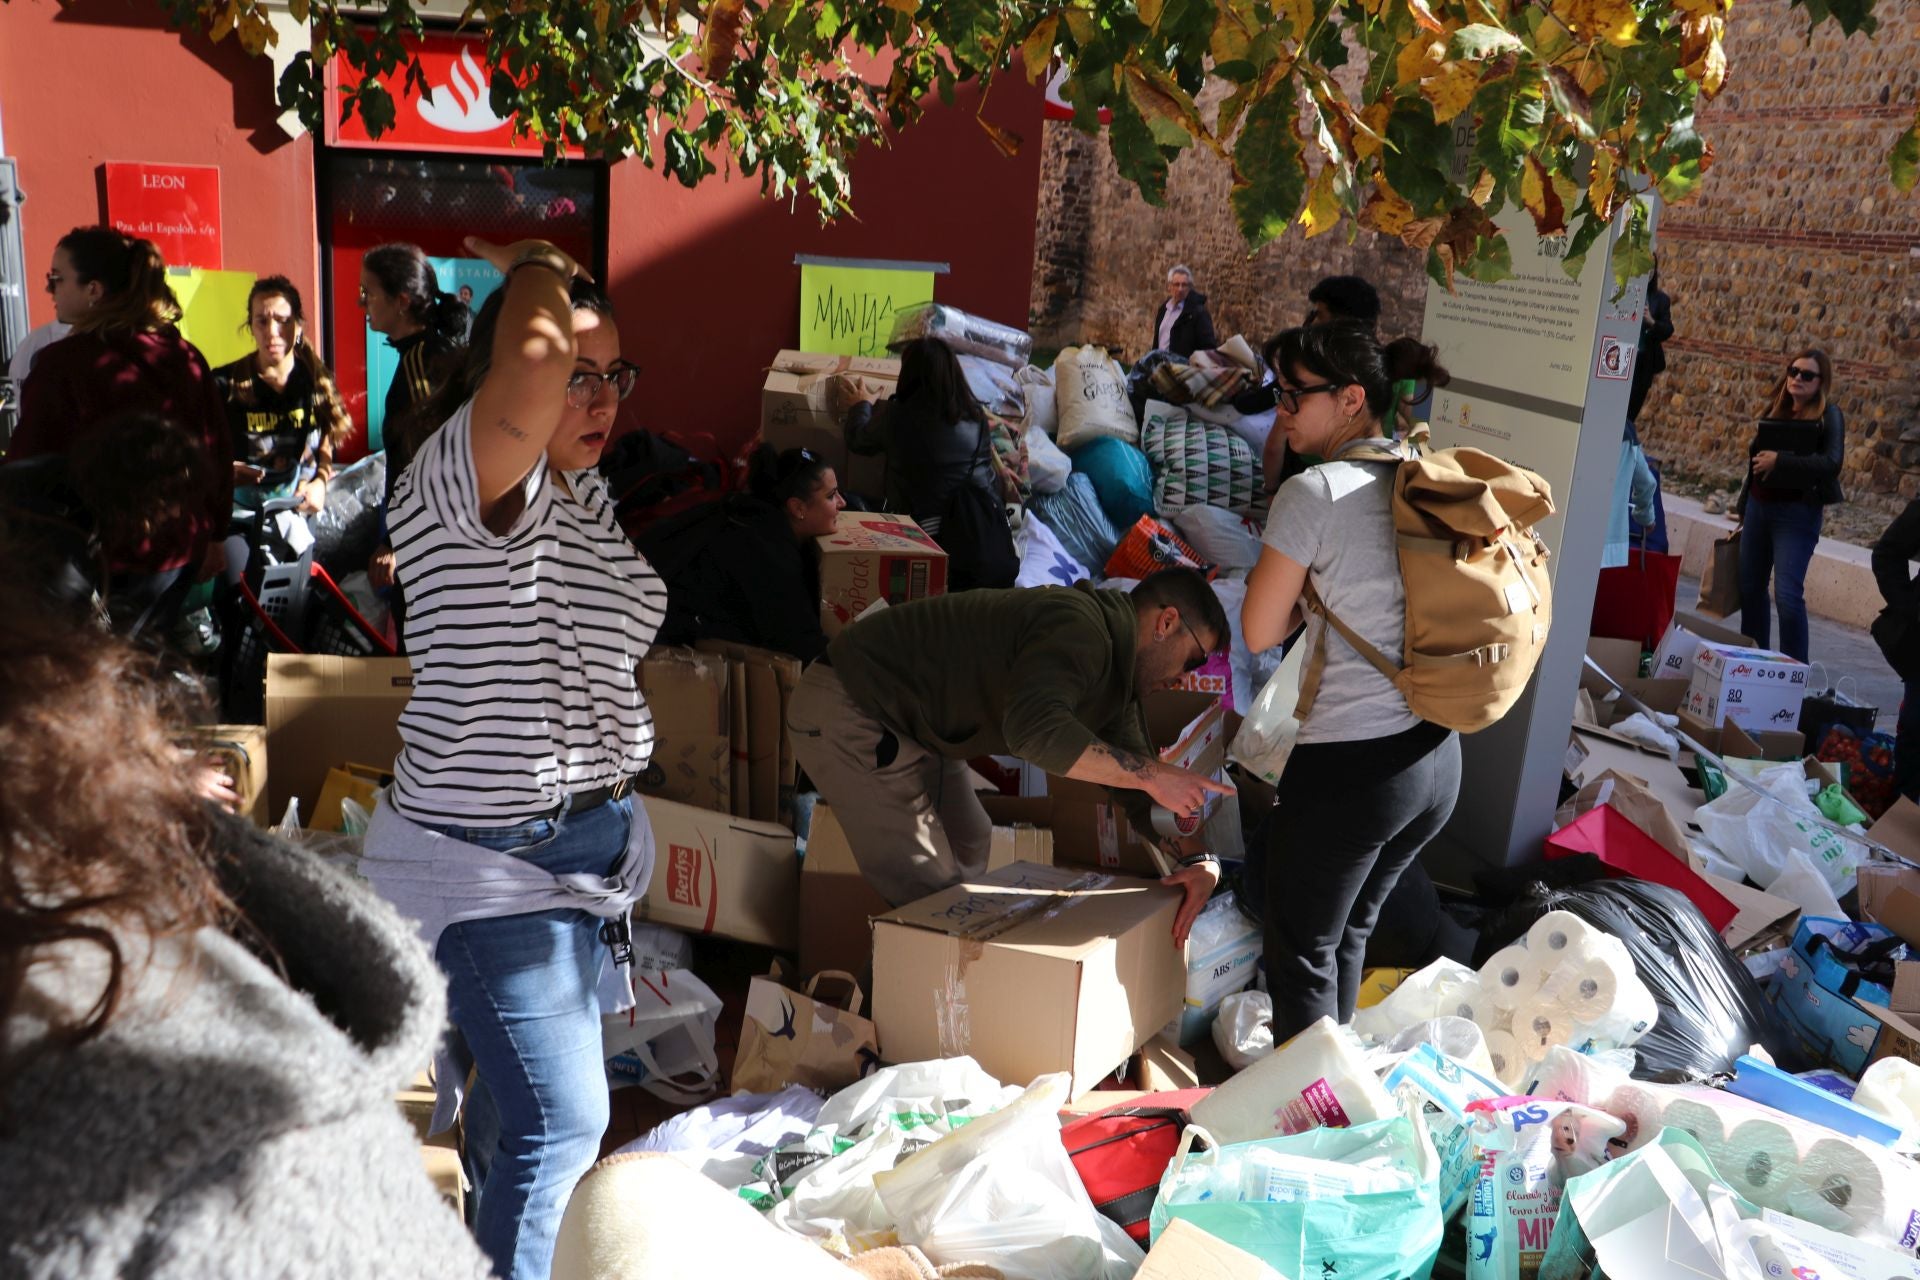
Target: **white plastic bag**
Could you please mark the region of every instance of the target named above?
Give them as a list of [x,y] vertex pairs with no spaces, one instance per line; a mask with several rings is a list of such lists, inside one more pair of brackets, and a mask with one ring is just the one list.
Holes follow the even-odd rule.
[[1145,1255],[1128,1239],[1129,1253],[1111,1254],[1097,1213],[1060,1140],[1058,1110],[1067,1100],[1070,1076],[1057,1073],[1042,1076],[1015,1102],[944,1137],[873,1179],[880,1199],[895,1220],[901,1241],[921,1248],[936,1265],[971,1262],[993,1266],[1009,1280],[1082,1280],[1094,1276],[1130,1277]]
[[[1072,460],[1054,442],[1048,433],[1037,424],[1027,426],[1024,436],[1028,452],[1029,479],[1035,492],[1054,493],[1064,489],[1072,472]],[[1047,396],[1047,402],[1051,405],[1052,387],[1046,386],[1035,393]]]
[[1014,536],[1019,559],[1019,571],[1014,585],[1018,587],[1068,586],[1092,576],[1089,570],[1070,555],[1053,532],[1036,513],[1029,511]]
[[646,1134],[620,1148],[615,1154],[642,1153],[672,1154],[730,1191],[750,1182],[756,1162],[781,1145],[804,1137],[813,1127],[824,1101],[818,1094],[797,1084],[775,1094],[738,1094],[722,1098],[666,1120]]
[[1057,431],[1058,416],[1055,401],[1055,375],[1051,368],[1043,369],[1028,365],[1015,372],[1015,379],[1022,387],[1027,407],[1027,425],[1050,437]]
[[1103,349],[1091,346],[1063,349],[1054,363],[1059,444],[1067,449],[1103,436],[1113,436],[1137,447],[1140,434],[1122,371]]
[[1223,1057],[1236,1071],[1243,1070],[1273,1051],[1271,996],[1264,991],[1243,991],[1224,997],[1211,1030],[1212,1037]]
[[1805,852],[1836,897],[1843,897],[1855,887],[1858,866],[1866,857],[1866,847],[1819,825],[1824,819],[1806,792],[1807,780],[1802,766],[1798,762],[1765,767],[1750,779],[1770,800],[1736,783],[1725,794],[1696,810],[1695,820],[1707,842],[1766,891],[1790,869],[1792,851]]
[[637,1084],[654,1095],[673,1102],[696,1103],[711,1097],[720,1087],[720,1072],[716,1048],[717,1021],[723,1003],[714,991],[689,970],[677,969],[655,974],[635,973],[633,1010],[603,1016],[603,1047],[609,1079],[614,1086]]
[[1289,649],[1277,669],[1256,698],[1233,741],[1229,754],[1244,767],[1269,784],[1277,783],[1294,746],[1301,724],[1296,714],[1305,653],[1308,647],[1303,638]]
[[1176,528],[1202,558],[1224,570],[1251,570],[1259,560],[1262,544],[1258,525],[1252,520],[1215,505],[1196,504],[1181,509],[1169,518]]
[[979,404],[990,412],[1015,420],[1024,419],[1026,412],[1024,390],[1018,381],[1016,371],[1004,363],[968,353],[957,353],[957,359],[970,390]]
[[1382,1000],[1367,1008],[1357,1010],[1352,1022],[1353,1029],[1366,1040],[1386,1041],[1404,1029],[1438,1017],[1456,1016],[1453,1009],[1440,1007],[1440,994],[1442,987],[1478,981],[1474,970],[1444,956],[1409,976]]

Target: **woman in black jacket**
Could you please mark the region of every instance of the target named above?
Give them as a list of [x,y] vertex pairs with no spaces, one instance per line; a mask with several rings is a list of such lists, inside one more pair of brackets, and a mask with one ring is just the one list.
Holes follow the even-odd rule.
[[1012,586],[1018,565],[1004,514],[1001,482],[994,463],[991,428],[951,348],[937,338],[919,338],[900,347],[901,372],[894,396],[884,401],[861,399],[847,412],[845,430],[848,448],[857,454],[885,454],[888,462],[888,510],[908,515],[949,553],[949,590]]
[[1761,450],[1757,439],[1749,446],[1750,471],[1735,511],[1741,522],[1740,569],[1743,632],[1763,648],[1770,647],[1769,577],[1780,619],[1780,651],[1805,663],[1808,659],[1809,633],[1804,596],[1805,576],[1820,536],[1825,506],[1845,501],[1838,479],[1844,451],[1844,418],[1833,397],[1832,363],[1824,351],[1808,348],[1794,356],[1776,386],[1765,417],[1807,421],[1810,447],[1803,451]]
[[1920,555],[1920,500],[1915,500],[1889,525],[1871,549],[1871,567],[1887,607],[1872,628],[1872,635],[1903,682],[1903,697],[1896,725],[1895,782],[1899,793],[1913,799],[1920,795],[1920,661],[1920,586],[1914,579],[1910,563]]
[[669,611],[657,642],[681,645],[699,639],[731,640],[774,650],[810,663],[828,644],[820,623],[819,558],[813,539],[833,532],[844,503],[835,473],[826,461],[804,449],[777,450],[763,443],[749,463],[749,491],[664,524],[640,539],[641,550],[668,581]]

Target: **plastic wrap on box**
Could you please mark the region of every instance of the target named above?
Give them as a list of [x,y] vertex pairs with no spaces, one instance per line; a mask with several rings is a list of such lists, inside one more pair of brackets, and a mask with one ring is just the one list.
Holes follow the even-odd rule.
[[1032,337],[1025,332],[981,318],[944,304],[930,303],[903,310],[896,314],[889,347],[923,337],[941,339],[958,354],[975,355],[1018,369],[1028,364],[1033,348]]

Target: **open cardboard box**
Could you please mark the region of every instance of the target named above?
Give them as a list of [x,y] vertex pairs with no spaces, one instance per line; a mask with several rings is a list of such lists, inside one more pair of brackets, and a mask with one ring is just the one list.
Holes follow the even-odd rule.
[[843,374],[883,397],[892,394],[900,374],[900,360],[894,357],[866,358],[782,350],[775,357],[763,384],[760,427],[762,441],[781,449],[803,447],[830,462],[842,487],[875,499],[886,496],[886,460],[884,455],[858,455],[848,451],[841,422],[831,411],[829,391],[833,378]]
[[656,798],[645,805],[654,836],[656,855],[651,882],[637,909],[640,918],[682,930],[789,950],[796,946],[799,864],[794,835],[788,828],[698,809]]
[[[1861,864],[1858,873],[1859,906],[1864,919],[1892,930],[1910,945],[1920,949],[1920,870],[1885,861],[1871,861]],[[1901,856],[1920,863],[1920,806],[1902,796],[1868,831],[1869,836]],[[1912,1005],[1901,1006],[1897,984],[1895,990],[1895,1007],[1920,1014],[1920,983],[1912,983],[1917,998]]]

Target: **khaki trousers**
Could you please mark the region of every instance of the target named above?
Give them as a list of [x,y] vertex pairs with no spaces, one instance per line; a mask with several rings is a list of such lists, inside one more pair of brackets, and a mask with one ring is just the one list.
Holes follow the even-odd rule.
[[945,759],[894,733],[852,701],[833,668],[816,661],[807,668],[789,703],[788,722],[796,757],[840,822],[864,878],[893,906],[903,905],[984,873],[991,844],[991,821],[970,786],[966,761]]

